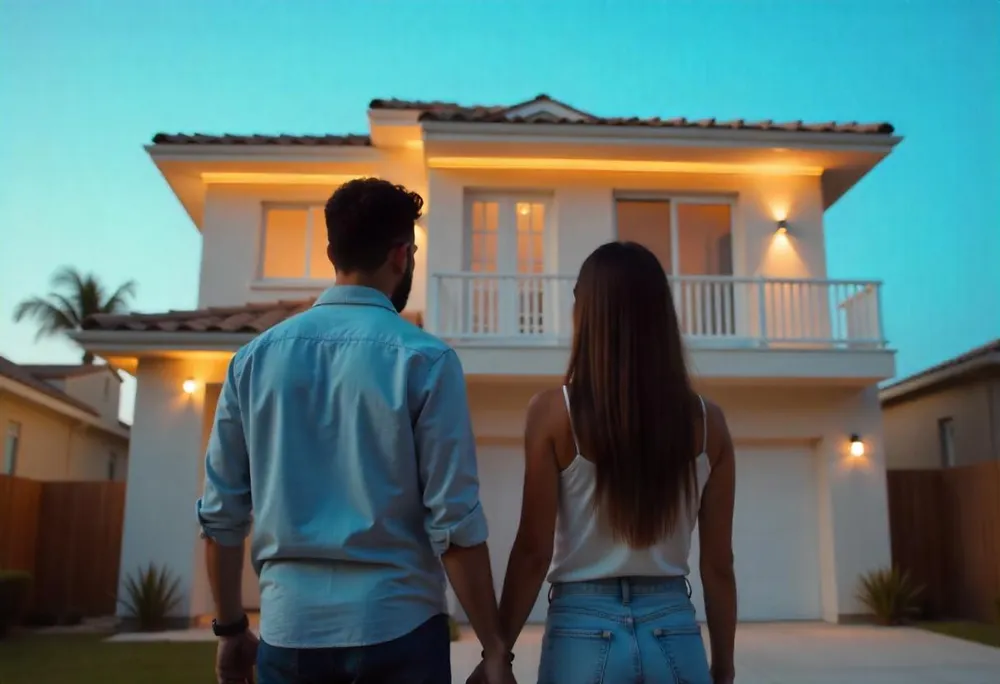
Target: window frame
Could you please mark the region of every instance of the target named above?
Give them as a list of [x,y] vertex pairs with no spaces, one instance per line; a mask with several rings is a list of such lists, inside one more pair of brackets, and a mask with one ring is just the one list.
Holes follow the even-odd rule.
[[[326,202],[318,200],[316,201],[266,201],[261,203],[258,226],[256,267],[254,280],[251,285],[255,289],[323,290],[336,283],[336,275],[332,278],[314,278],[307,275],[311,264],[312,237],[314,229],[313,220],[313,209],[323,210]],[[268,215],[271,210],[300,210],[306,213],[306,228],[305,249],[303,255],[303,271],[306,275],[295,277],[272,278],[265,276],[264,271],[266,257],[268,226]]]
[[10,476],[15,476],[17,471],[19,452],[23,428],[23,426],[20,422],[8,419],[4,435],[3,474]]
[[[462,272],[472,272],[473,207],[476,201],[497,202],[498,208],[496,271],[494,276],[529,275],[543,276],[555,273],[554,267],[558,246],[554,241],[556,234],[554,207],[554,192],[541,189],[524,190],[500,188],[486,189],[466,188],[464,194],[462,237],[463,243]],[[541,274],[518,273],[516,213],[509,217],[512,221],[505,221],[503,205],[508,203],[512,212],[516,212],[517,203],[541,204],[544,208],[544,221],[542,235],[543,252],[542,256],[543,270]]]
[[957,455],[955,445],[955,438],[956,432],[954,419],[951,415],[937,419],[938,431],[939,453],[941,467],[945,469],[956,467],[957,463]]
[[744,249],[742,231],[738,230],[737,211],[740,197],[733,193],[700,193],[696,194],[664,191],[614,191],[612,199],[613,203],[612,211],[613,233],[615,241],[620,239],[618,221],[617,202],[622,201],[651,202],[669,202],[671,253],[671,271],[667,276],[672,278],[690,276],[680,272],[680,251],[679,222],[677,210],[678,205],[728,205],[730,209],[729,218],[730,252],[731,274],[717,276],[737,278],[742,276],[741,262],[735,256],[742,254]]

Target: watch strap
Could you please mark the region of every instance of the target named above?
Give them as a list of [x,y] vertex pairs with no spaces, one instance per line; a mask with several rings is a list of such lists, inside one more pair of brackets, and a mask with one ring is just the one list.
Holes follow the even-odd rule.
[[213,618],[212,625],[212,629],[215,636],[220,637],[228,637],[237,636],[243,633],[249,629],[249,621],[248,617],[245,613],[238,621],[226,624],[220,624]]

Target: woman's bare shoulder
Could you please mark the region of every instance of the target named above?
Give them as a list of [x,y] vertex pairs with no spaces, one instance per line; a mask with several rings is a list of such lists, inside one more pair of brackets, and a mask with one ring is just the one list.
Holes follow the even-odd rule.
[[562,386],[557,386],[544,389],[533,395],[528,404],[527,411],[529,419],[543,419],[548,420],[561,415],[566,416],[566,405]]
[[715,402],[707,398],[703,398],[705,405],[708,436],[706,450],[713,465],[720,459],[732,453],[732,439],[724,410]]

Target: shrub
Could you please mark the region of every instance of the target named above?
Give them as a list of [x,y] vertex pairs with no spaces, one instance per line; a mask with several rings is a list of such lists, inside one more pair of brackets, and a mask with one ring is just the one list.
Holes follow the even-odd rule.
[[140,568],[132,575],[126,578],[125,587],[125,598],[120,600],[128,612],[128,616],[136,621],[138,629],[142,631],[158,631],[166,629],[170,612],[180,603],[179,579],[174,577],[167,568],[158,568],[151,562],[146,568]]
[[0,638],[5,636],[10,627],[19,622],[23,610],[26,603],[31,583],[31,577],[29,573],[18,571],[8,571],[0,570]]
[[925,586],[915,584],[907,571],[902,571],[895,567],[875,570],[862,576],[857,595],[858,600],[873,613],[878,624],[887,625],[897,625],[901,624],[919,612],[919,598]]

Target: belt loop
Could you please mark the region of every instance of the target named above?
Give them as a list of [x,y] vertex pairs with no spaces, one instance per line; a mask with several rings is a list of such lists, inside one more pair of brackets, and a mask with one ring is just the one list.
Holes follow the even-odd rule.
[[554,596],[555,586],[556,585],[550,585],[548,591],[548,603],[551,604]]
[[631,584],[630,579],[626,577],[622,577],[620,580],[622,603],[627,606],[630,602],[631,596]]
[[693,593],[693,589],[691,584],[685,575],[684,580],[686,590],[687,598],[691,598]]

